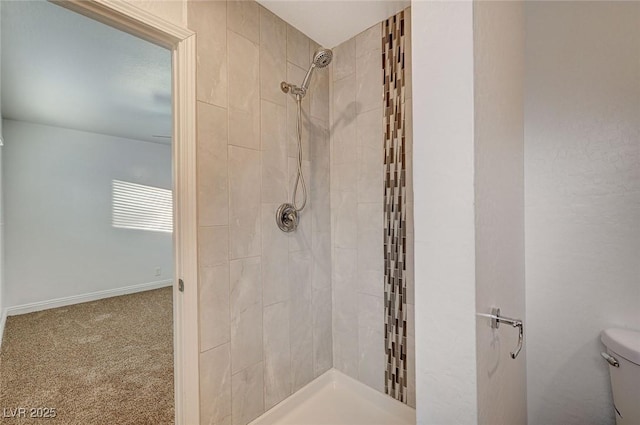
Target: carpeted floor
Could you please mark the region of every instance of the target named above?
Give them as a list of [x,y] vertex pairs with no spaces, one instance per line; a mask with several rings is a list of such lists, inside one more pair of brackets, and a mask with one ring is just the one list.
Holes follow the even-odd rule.
[[[174,424],[172,307],[172,288],[165,288],[117,297],[8,318],[0,354],[0,425],[22,424],[107,425],[157,425]],[[30,408],[55,408],[56,418],[23,419],[12,417],[13,409],[26,407],[26,415],[30,416]],[[33,411],[39,415],[45,411]]]

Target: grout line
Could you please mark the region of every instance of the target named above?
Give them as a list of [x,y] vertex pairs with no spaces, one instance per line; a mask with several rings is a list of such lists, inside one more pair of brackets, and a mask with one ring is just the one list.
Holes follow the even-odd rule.
[[196,99],[196,102],[202,103],[207,105],[223,109],[228,110],[228,101],[226,106],[223,106],[200,99]]

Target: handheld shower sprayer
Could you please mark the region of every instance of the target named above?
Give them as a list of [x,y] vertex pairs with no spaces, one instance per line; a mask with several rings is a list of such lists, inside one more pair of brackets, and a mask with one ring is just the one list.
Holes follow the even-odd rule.
[[[320,48],[314,54],[312,62],[302,82],[301,87],[287,82],[282,81],[280,87],[284,94],[291,94],[295,98],[297,105],[297,122],[296,122],[298,146],[297,171],[296,181],[295,181],[291,203],[285,203],[280,206],[276,213],[276,221],[279,228],[285,232],[290,232],[296,230],[299,220],[298,213],[304,209],[307,199],[307,190],[302,171],[302,100],[309,89],[310,82],[315,68],[321,69],[327,67],[331,62],[333,55],[331,49]],[[298,207],[296,203],[297,197],[297,191],[300,184],[302,185],[303,197],[302,204]]]
[[285,93],[290,93],[294,96],[299,96],[304,97],[309,88],[310,81],[316,67],[320,69],[327,67],[331,63],[333,55],[332,50],[323,48],[317,50],[314,54],[312,62],[302,82],[301,86],[297,86],[293,84],[283,81],[281,84],[281,90]]

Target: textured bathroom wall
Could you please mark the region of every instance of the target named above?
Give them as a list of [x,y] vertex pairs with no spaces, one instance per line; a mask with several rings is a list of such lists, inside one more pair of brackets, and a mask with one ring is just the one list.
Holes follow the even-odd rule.
[[[524,34],[524,3],[520,1],[503,2],[479,1],[474,3],[474,75],[475,201],[476,295],[476,312],[489,313],[492,307],[500,307],[504,316],[525,319],[524,220],[524,142],[523,125]],[[491,329],[489,319],[478,317],[476,322],[477,382],[478,388],[478,424],[526,424],[526,345],[515,360],[510,358],[510,352],[516,349],[518,338],[517,329],[503,324],[499,329]],[[525,321],[525,331],[529,324]]]
[[[382,51],[382,24],[378,24],[334,48],[334,60],[331,77],[331,130],[331,203],[333,266],[333,349],[334,367],[381,392],[385,392],[385,374],[387,363],[385,348],[384,217],[385,154]],[[412,228],[412,216],[409,212],[407,219],[408,230],[407,275],[407,292],[411,305],[407,305],[407,346],[408,402],[414,406],[413,317]],[[406,126],[411,129],[410,82],[408,78],[404,97],[407,111]],[[405,146],[409,165],[411,154],[411,132],[407,130]],[[404,199],[406,211],[412,211],[412,198]],[[411,193],[411,178],[406,178],[407,193]],[[406,9],[406,25],[411,20]],[[409,66],[404,70],[410,75]]]
[[417,389],[416,412],[418,424],[477,424],[477,384],[475,294],[474,160],[474,121],[473,4],[469,2],[431,2],[415,1],[412,6],[413,115],[413,132],[416,142],[413,147],[415,216],[421,218],[415,221],[416,384]]
[[296,112],[294,99],[280,91],[280,82],[286,80],[300,85],[317,44],[256,2],[188,1],[188,27],[197,33],[197,125],[198,233],[199,259],[201,423],[244,425],[332,367],[331,245],[329,194],[329,70],[318,70],[313,77],[310,91],[303,103],[304,170],[309,192],[309,199],[296,232],[287,234],[280,231],[275,223],[275,211],[281,203],[290,201],[296,169]]
[[640,328],[640,58],[640,2],[526,2],[525,156],[526,301],[527,317],[528,424],[613,425],[615,420],[609,381],[608,365],[599,355],[605,349],[599,340],[600,331],[610,327]]

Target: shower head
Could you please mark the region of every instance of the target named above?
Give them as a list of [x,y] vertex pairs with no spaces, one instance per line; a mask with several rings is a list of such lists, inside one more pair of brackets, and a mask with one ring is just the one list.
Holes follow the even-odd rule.
[[318,68],[323,68],[329,65],[332,60],[333,55],[332,50],[322,48],[317,50],[314,54],[313,61],[313,65]]
[[305,94],[308,89],[311,77],[315,68],[323,68],[327,67],[330,63],[332,59],[333,55],[332,50],[323,48],[319,48],[314,54],[313,60],[301,86],[302,90]]

